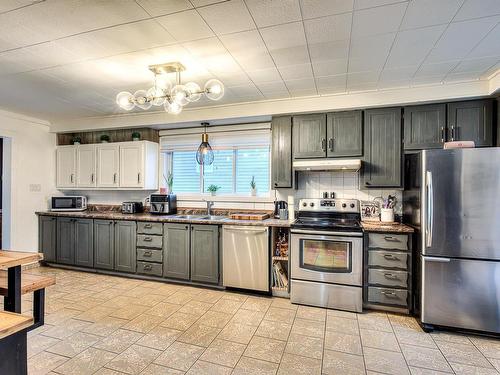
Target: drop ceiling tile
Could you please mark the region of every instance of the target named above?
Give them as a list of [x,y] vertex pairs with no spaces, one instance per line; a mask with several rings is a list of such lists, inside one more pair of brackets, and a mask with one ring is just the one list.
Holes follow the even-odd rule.
[[263,69],[250,71],[246,71],[246,72],[252,81],[257,84],[264,82],[266,82],[277,81],[281,79],[281,76],[278,70],[274,67],[273,68]]
[[271,55],[276,65],[280,69],[284,67],[296,65],[307,64],[310,62],[308,51],[306,46],[296,46],[298,47],[285,48],[271,51]]
[[410,2],[402,23],[401,29],[407,29],[424,27],[434,25],[449,23],[460,7],[464,0],[441,0],[437,1],[433,0],[414,0]]
[[299,65],[279,66],[278,69],[281,75],[285,81],[296,79],[313,78],[312,68],[310,64],[301,64]]
[[482,71],[481,78],[486,79],[486,78],[488,79],[495,74],[499,74],[500,68],[500,58],[496,65],[493,66],[483,72]]
[[289,92],[294,92],[308,90],[316,90],[316,87],[315,82],[313,78],[308,78],[304,79],[293,79],[285,81],[286,87],[291,91]]
[[493,29],[500,19],[499,16],[491,17],[474,20],[458,22],[450,24],[448,28],[445,32],[428,57],[426,62],[431,63],[435,63],[450,60],[463,58],[486,36],[489,31]]
[[415,77],[432,77],[436,76],[443,77],[448,73],[452,71],[459,61],[455,60],[456,61],[451,61],[443,62],[439,63],[427,64],[422,65],[418,71],[416,72]]
[[481,73],[486,71],[492,67],[495,66],[499,59],[498,57],[487,57],[485,58],[466,60],[461,61],[458,66],[456,66],[452,73],[456,73],[477,72]]
[[293,97],[306,97],[317,96],[319,95],[316,89],[307,89],[305,90],[300,90],[290,91],[290,95]]
[[350,92],[361,92],[372,91],[377,90],[378,84],[378,82],[365,82],[367,83],[353,84],[347,84],[347,91]]
[[283,93],[284,92],[288,93],[287,89],[283,81],[274,81],[276,82],[271,82],[261,83],[255,86],[261,91],[264,96],[267,96],[267,94],[275,92],[279,92]]
[[246,3],[254,20],[258,27],[263,27],[297,21],[301,21],[301,14],[298,0],[283,0],[279,1],[273,0],[246,0]]
[[221,80],[226,87],[238,86],[242,86],[246,85],[255,86],[250,80],[248,76],[245,73],[241,72],[239,73],[225,74],[221,76],[216,77]]
[[200,59],[204,59],[209,57],[223,55],[227,54],[227,50],[217,37],[207,38],[208,39],[194,41],[181,44],[189,51],[189,53],[193,56]]
[[434,26],[413,30],[400,31],[397,35],[389,56],[386,66],[390,68],[413,65],[419,65],[431,50],[445,29],[447,25],[440,25],[438,26]]
[[446,83],[455,82],[466,82],[470,81],[479,80],[481,76],[481,72],[452,72],[447,75],[444,79],[445,84]]
[[238,32],[248,30],[255,29],[255,25],[250,14],[243,1],[244,0],[231,0],[226,2],[216,4],[204,7],[198,9],[201,15],[214,31],[217,34],[224,34]]
[[467,58],[475,58],[491,56],[500,56],[500,24],[498,24],[467,56]]
[[353,10],[353,6],[354,0],[300,0],[302,8],[303,19],[307,19],[326,16],[336,14],[344,13],[349,12]]
[[297,46],[305,46],[306,44],[305,34],[302,22],[296,22],[287,24],[269,27],[261,29],[260,31],[265,42],[269,50],[274,50]]
[[489,16],[496,15],[500,14],[500,2],[497,0],[466,0],[464,4],[460,9],[454,20],[457,21]]
[[402,80],[394,80],[384,81],[380,80],[377,84],[377,89],[388,89],[405,88],[409,88],[411,85],[411,79],[404,79]]
[[210,28],[196,10],[190,10],[157,18],[157,20],[177,41],[181,42],[195,40],[210,37],[214,35]]
[[205,6],[222,2],[227,1],[225,0],[190,0],[192,4],[196,7],[201,7]]
[[384,6],[356,11],[354,12],[352,30],[352,38],[358,38],[393,32],[397,31],[401,23],[402,18],[407,7],[407,3],[398,3],[395,4]]
[[355,0],[354,5],[354,9],[356,10],[370,8],[393,4],[395,3],[408,2],[404,0]]
[[344,40],[348,40],[350,38],[351,24],[351,14],[336,15],[309,20],[304,21],[304,26],[308,44],[309,43],[320,43]]
[[256,100],[263,99],[263,96],[259,91],[256,86],[252,84],[247,84],[249,85],[245,85],[237,86],[227,87],[228,94],[233,96],[237,98],[252,100]]
[[329,60],[317,62],[312,63],[314,74],[316,77],[343,74],[347,73],[348,61],[347,59],[338,59],[334,60]]
[[380,74],[381,73],[376,71],[373,71],[369,72],[365,72],[351,73],[347,74],[347,85],[348,87],[354,85],[359,85],[377,82]]
[[315,79],[318,90],[320,94],[328,92],[340,92],[337,90],[345,91],[347,78],[347,75],[341,73],[341,75],[318,77]]
[[35,4],[37,2],[33,0],[2,0],[0,3],[0,13],[2,13],[14,10],[23,7]]
[[260,70],[274,67],[274,63],[260,35],[256,30],[249,31],[220,36],[222,42],[229,52],[245,70]]
[[368,71],[378,71],[383,67],[396,33],[385,34],[353,40],[352,39],[349,58],[349,73]]
[[378,80],[382,82],[399,81],[406,81],[404,80],[410,81],[420,66],[414,64],[413,66],[409,66],[394,68],[387,68],[382,71]]
[[11,51],[0,53],[0,76],[32,70],[29,64],[29,59],[27,59],[27,54],[22,50],[15,50]]
[[138,4],[144,8],[151,16],[158,16],[165,15],[186,10],[194,8],[188,0],[170,0],[166,1],[162,0],[137,0]]
[[348,39],[343,41],[311,44],[309,46],[309,51],[311,58],[311,62],[318,62],[334,60],[341,59],[347,59],[349,54],[349,43]]

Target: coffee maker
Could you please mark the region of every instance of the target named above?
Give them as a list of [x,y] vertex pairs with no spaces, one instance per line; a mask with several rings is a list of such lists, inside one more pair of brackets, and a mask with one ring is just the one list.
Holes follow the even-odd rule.
[[[287,219],[288,217],[288,203],[285,201],[281,201],[276,201],[274,202],[275,206],[274,213],[274,217],[278,219]],[[286,212],[285,217],[281,217],[284,215],[282,213],[280,216],[280,210],[286,210]]]
[[177,214],[176,194],[151,194],[149,198],[150,208],[150,213],[153,214],[164,215]]

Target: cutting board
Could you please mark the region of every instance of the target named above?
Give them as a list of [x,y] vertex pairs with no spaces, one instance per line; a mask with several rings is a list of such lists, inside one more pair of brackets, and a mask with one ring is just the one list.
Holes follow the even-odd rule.
[[270,215],[266,213],[234,213],[229,215],[230,219],[241,220],[263,220],[267,219],[271,216]]

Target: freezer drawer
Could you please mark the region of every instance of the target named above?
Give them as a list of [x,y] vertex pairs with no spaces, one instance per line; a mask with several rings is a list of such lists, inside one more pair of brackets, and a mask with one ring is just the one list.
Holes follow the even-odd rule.
[[490,332],[500,333],[500,262],[496,261],[453,259],[422,256],[422,307],[421,318],[423,323],[434,325],[446,326]]

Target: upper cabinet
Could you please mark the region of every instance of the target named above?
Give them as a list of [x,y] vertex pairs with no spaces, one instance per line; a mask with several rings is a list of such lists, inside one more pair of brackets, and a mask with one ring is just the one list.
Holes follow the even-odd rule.
[[446,138],[446,104],[430,104],[432,105],[409,106],[404,108],[404,148],[409,150],[416,149],[421,149],[442,148]]
[[313,114],[311,115],[293,116],[293,158],[296,159],[319,158],[326,156],[326,114]]
[[448,139],[452,141],[474,141],[476,146],[493,146],[493,104],[492,100],[476,100],[474,101],[455,102],[448,104]]
[[272,122],[272,135],[271,158],[271,188],[291,188],[293,183],[292,164],[292,120],[290,116],[285,116],[281,117],[273,117]]
[[133,189],[154,190],[158,189],[158,143],[143,141],[137,142],[126,142],[69,146],[61,146],[57,148],[57,189]]
[[343,157],[362,156],[363,152],[363,147],[362,143],[363,139],[362,134],[362,111],[351,111],[347,112],[343,112],[329,113],[327,116],[327,157]]
[[361,187],[370,188],[374,187],[381,188],[396,188],[401,187],[402,179],[402,165],[401,160],[402,156],[401,117],[401,108],[384,108],[380,109],[365,110],[364,139],[364,160],[361,183]]

